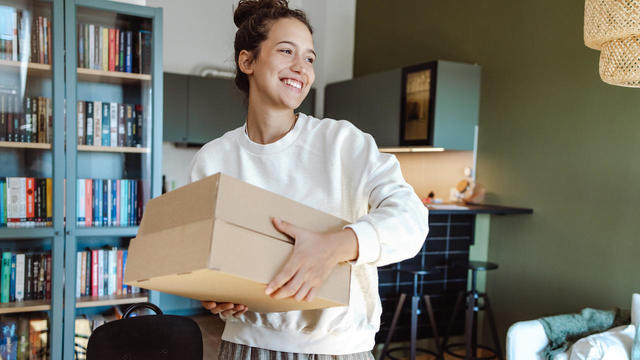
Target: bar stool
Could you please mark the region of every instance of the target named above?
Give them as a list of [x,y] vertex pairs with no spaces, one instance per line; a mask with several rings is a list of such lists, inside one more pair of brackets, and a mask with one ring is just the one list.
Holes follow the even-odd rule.
[[[440,345],[440,341],[435,321],[433,309],[429,294],[421,295],[418,290],[418,286],[422,277],[429,274],[438,273],[438,269],[429,267],[425,269],[417,270],[410,270],[398,269],[396,271],[413,275],[413,294],[411,298],[411,328],[410,347],[400,347],[389,349],[390,342],[396,329],[396,326],[404,305],[407,295],[406,293],[401,293],[393,316],[391,326],[382,351],[378,360],[382,360],[386,357],[393,360],[399,360],[390,354],[394,352],[410,350],[410,360],[416,360],[416,352],[428,354],[433,356],[437,359],[441,359],[442,355],[442,351]],[[429,319],[430,326],[434,336],[437,349],[437,353],[430,350],[416,347],[418,322],[418,317],[421,313],[419,305],[421,299],[424,299],[425,305]]]
[[[458,296],[450,322],[441,347],[447,354],[457,358],[463,358],[466,360],[474,360],[503,359],[502,350],[496,328],[494,316],[488,295],[477,291],[477,272],[497,269],[498,265],[494,263],[478,261],[468,261],[470,262],[457,263],[453,266],[465,268],[472,271],[472,281],[471,290],[467,292],[461,291]],[[462,300],[466,293],[465,344],[447,344],[449,336],[458,314],[462,306]],[[477,315],[480,310],[486,310],[487,312],[495,349],[477,343]],[[477,348],[491,351],[495,355],[487,357],[477,357]],[[451,352],[456,348],[465,348],[465,356]],[[483,299],[483,304],[479,304],[479,299]]]

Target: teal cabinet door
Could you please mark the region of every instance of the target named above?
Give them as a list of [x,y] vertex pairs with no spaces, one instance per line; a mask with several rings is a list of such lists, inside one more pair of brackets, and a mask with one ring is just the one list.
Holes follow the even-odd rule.
[[188,91],[188,82],[189,76],[180,74],[164,73],[163,120],[163,141],[172,142],[187,142],[187,129],[188,113],[187,109]]
[[243,97],[235,87],[233,81],[229,79],[217,78],[189,77],[188,86],[188,108],[187,139],[188,143],[203,144],[221,136],[226,132],[234,129],[244,124],[246,116],[246,106],[243,101]]

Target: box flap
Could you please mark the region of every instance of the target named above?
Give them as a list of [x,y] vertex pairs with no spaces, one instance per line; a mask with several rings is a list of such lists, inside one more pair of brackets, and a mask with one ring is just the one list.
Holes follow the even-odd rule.
[[146,205],[144,214],[137,235],[142,236],[191,223],[214,218],[217,192],[220,175],[216,174],[183,187],[177,189],[150,200]]
[[220,177],[219,190],[215,213],[216,219],[222,219],[232,224],[245,228],[282,240],[292,242],[289,238],[275,229],[271,221],[271,217],[276,217],[308,230],[319,232],[340,231],[343,226],[349,224],[348,221],[305,205],[286,197],[247,183],[224,174],[219,173]]

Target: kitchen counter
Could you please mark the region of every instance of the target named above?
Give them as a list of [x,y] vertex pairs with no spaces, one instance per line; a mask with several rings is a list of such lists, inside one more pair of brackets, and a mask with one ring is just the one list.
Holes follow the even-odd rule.
[[431,214],[490,214],[497,215],[533,214],[533,209],[514,207],[483,204],[446,203],[441,204],[427,204],[426,206]]

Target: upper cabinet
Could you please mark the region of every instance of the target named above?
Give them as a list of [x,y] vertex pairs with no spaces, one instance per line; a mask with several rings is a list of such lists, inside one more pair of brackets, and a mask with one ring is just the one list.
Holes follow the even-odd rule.
[[481,66],[445,61],[436,61],[368,75],[328,85],[325,89],[325,117],[348,120],[361,129],[374,137],[379,147],[420,146],[429,146],[451,150],[473,150],[476,127],[478,123]]
[[[247,104],[243,94],[235,86],[233,79],[192,76],[179,74],[164,73],[164,103],[163,140],[169,142],[176,142],[196,144],[203,144],[221,136],[226,132],[234,129],[243,125],[246,119],[247,111]],[[313,114],[315,91],[313,88],[298,110],[307,114]]]

